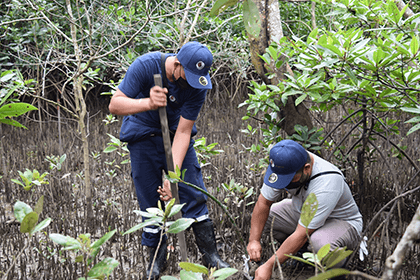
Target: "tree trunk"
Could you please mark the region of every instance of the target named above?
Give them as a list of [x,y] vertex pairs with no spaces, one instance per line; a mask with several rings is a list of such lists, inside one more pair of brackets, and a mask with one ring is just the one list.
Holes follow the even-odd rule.
[[75,96],[76,110],[78,116],[79,128],[83,145],[83,159],[84,171],[85,193],[85,216],[86,230],[90,229],[89,228],[89,222],[93,218],[92,203],[91,184],[90,173],[89,150],[88,136],[87,129],[85,123],[85,118],[87,113],[86,104],[83,95],[82,86],[83,82],[83,78],[81,70],[82,59],[81,58],[81,52],[79,46],[77,42],[77,31],[74,18],[72,13],[72,9],[71,5],[70,0],[66,0],[67,8],[69,15],[70,20],[71,34],[76,60],[78,65],[76,73],[74,73],[73,80],[74,84],[73,87],[73,91]]
[[[276,71],[276,76],[271,80],[268,79],[266,75],[268,70],[263,61],[259,56],[264,54],[266,52],[266,48],[273,42],[278,42],[283,36],[283,34],[279,9],[279,5],[277,0],[252,0],[258,8],[259,16],[261,24],[260,32],[257,38],[248,33],[251,55],[251,60],[258,74],[266,84],[272,84],[276,85],[286,78],[285,77],[284,73],[288,72],[289,74],[294,75],[287,63],[284,63],[278,70],[273,64],[270,68]],[[289,135],[295,133],[294,127],[297,123],[310,129],[313,127],[310,115],[308,109],[301,103],[297,106],[295,106],[295,98],[289,96],[287,103],[283,106],[280,100],[276,103],[280,106],[281,110],[279,115],[279,119],[284,119],[280,125],[283,130]]]

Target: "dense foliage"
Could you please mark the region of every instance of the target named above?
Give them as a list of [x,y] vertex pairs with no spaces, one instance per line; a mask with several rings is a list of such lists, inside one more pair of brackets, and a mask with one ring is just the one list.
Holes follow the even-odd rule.
[[[420,74],[419,69],[419,60],[420,56],[418,27],[420,22],[420,13],[406,19],[403,17],[404,11],[399,11],[394,2],[372,1],[338,1],[321,3],[325,10],[331,10],[327,15],[331,24],[318,27],[302,38],[297,36],[283,37],[280,42],[269,47],[263,59],[269,64],[273,61],[278,66],[286,62],[294,68],[293,75],[287,75],[288,79],[276,85],[267,85],[253,82],[253,93],[243,105],[247,105],[249,116],[258,116],[263,112],[263,120],[268,126],[264,131],[265,139],[265,146],[279,140],[279,123],[278,114],[280,109],[277,99],[287,103],[287,96],[296,96],[295,105],[304,102],[314,113],[327,112],[333,108],[344,108],[342,119],[332,131],[345,124],[351,124],[343,138],[337,139],[320,139],[318,143],[330,144],[334,141],[334,149],[347,149],[347,153],[360,146],[368,150],[368,143],[376,149],[374,139],[400,135],[398,123],[402,121],[401,112],[410,112],[418,115],[420,108],[418,99]],[[415,116],[406,122],[415,125],[406,133],[408,135],[419,129],[420,116]],[[342,147],[341,143],[350,136],[357,138],[352,147]],[[289,59],[282,61],[280,54],[284,54]],[[308,140],[296,135],[299,141]],[[315,144],[314,149],[319,151],[319,146]]]

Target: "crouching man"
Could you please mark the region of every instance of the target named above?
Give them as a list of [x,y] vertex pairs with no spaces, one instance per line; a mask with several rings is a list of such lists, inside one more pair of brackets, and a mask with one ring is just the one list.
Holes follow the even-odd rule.
[[[269,162],[261,192],[252,214],[250,235],[247,249],[251,260],[259,262],[261,258],[262,247],[260,241],[262,234],[269,234],[273,218],[273,237],[282,244],[276,253],[280,265],[289,258],[284,254],[294,254],[306,244],[307,240],[306,229],[301,222],[300,217],[302,206],[310,192],[315,194],[319,203],[317,212],[307,228],[313,248],[316,253],[323,245],[331,243],[331,251],[338,247],[346,247],[351,250],[357,249],[363,225],[362,216],[355,202],[343,175],[337,167],[325,160],[307,151],[297,142],[290,140],[283,140],[275,145],[270,151]],[[255,275],[255,280],[263,280],[270,279],[275,263],[275,254],[270,259],[258,268]],[[275,203],[284,190],[291,194],[291,198]]]

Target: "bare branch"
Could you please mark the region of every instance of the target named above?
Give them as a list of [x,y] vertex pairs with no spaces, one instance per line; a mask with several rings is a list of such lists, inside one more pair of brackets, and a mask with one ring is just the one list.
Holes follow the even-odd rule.
[[20,22],[26,22],[36,20],[40,20],[45,18],[41,17],[37,17],[35,18],[29,18],[13,20],[12,21],[0,22],[0,26],[12,24]]
[[382,279],[387,280],[396,279],[396,273],[401,267],[403,263],[404,259],[405,253],[413,243],[420,241],[420,203],[411,222],[407,228],[402,238],[398,244],[392,255],[388,257],[385,263],[386,267]]

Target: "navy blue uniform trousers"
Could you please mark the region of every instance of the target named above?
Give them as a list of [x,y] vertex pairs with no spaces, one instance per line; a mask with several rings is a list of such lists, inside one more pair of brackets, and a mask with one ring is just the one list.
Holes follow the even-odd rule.
[[[162,136],[149,136],[139,141],[129,143],[128,148],[130,152],[132,175],[140,208],[143,211],[151,207],[157,207],[157,203],[159,199],[159,195],[157,192],[158,187],[162,185],[162,170],[167,171],[167,167]],[[178,190],[181,204],[186,203],[181,210],[184,218],[194,218],[199,222],[208,220],[208,209],[206,205],[207,196],[195,189],[182,183],[178,183]],[[186,169],[184,180],[185,181],[206,190],[204,184],[201,171],[194,148],[194,141],[192,138],[180,171]],[[160,236],[160,229],[155,226],[143,228],[142,239],[142,245],[146,246],[157,247]]]

